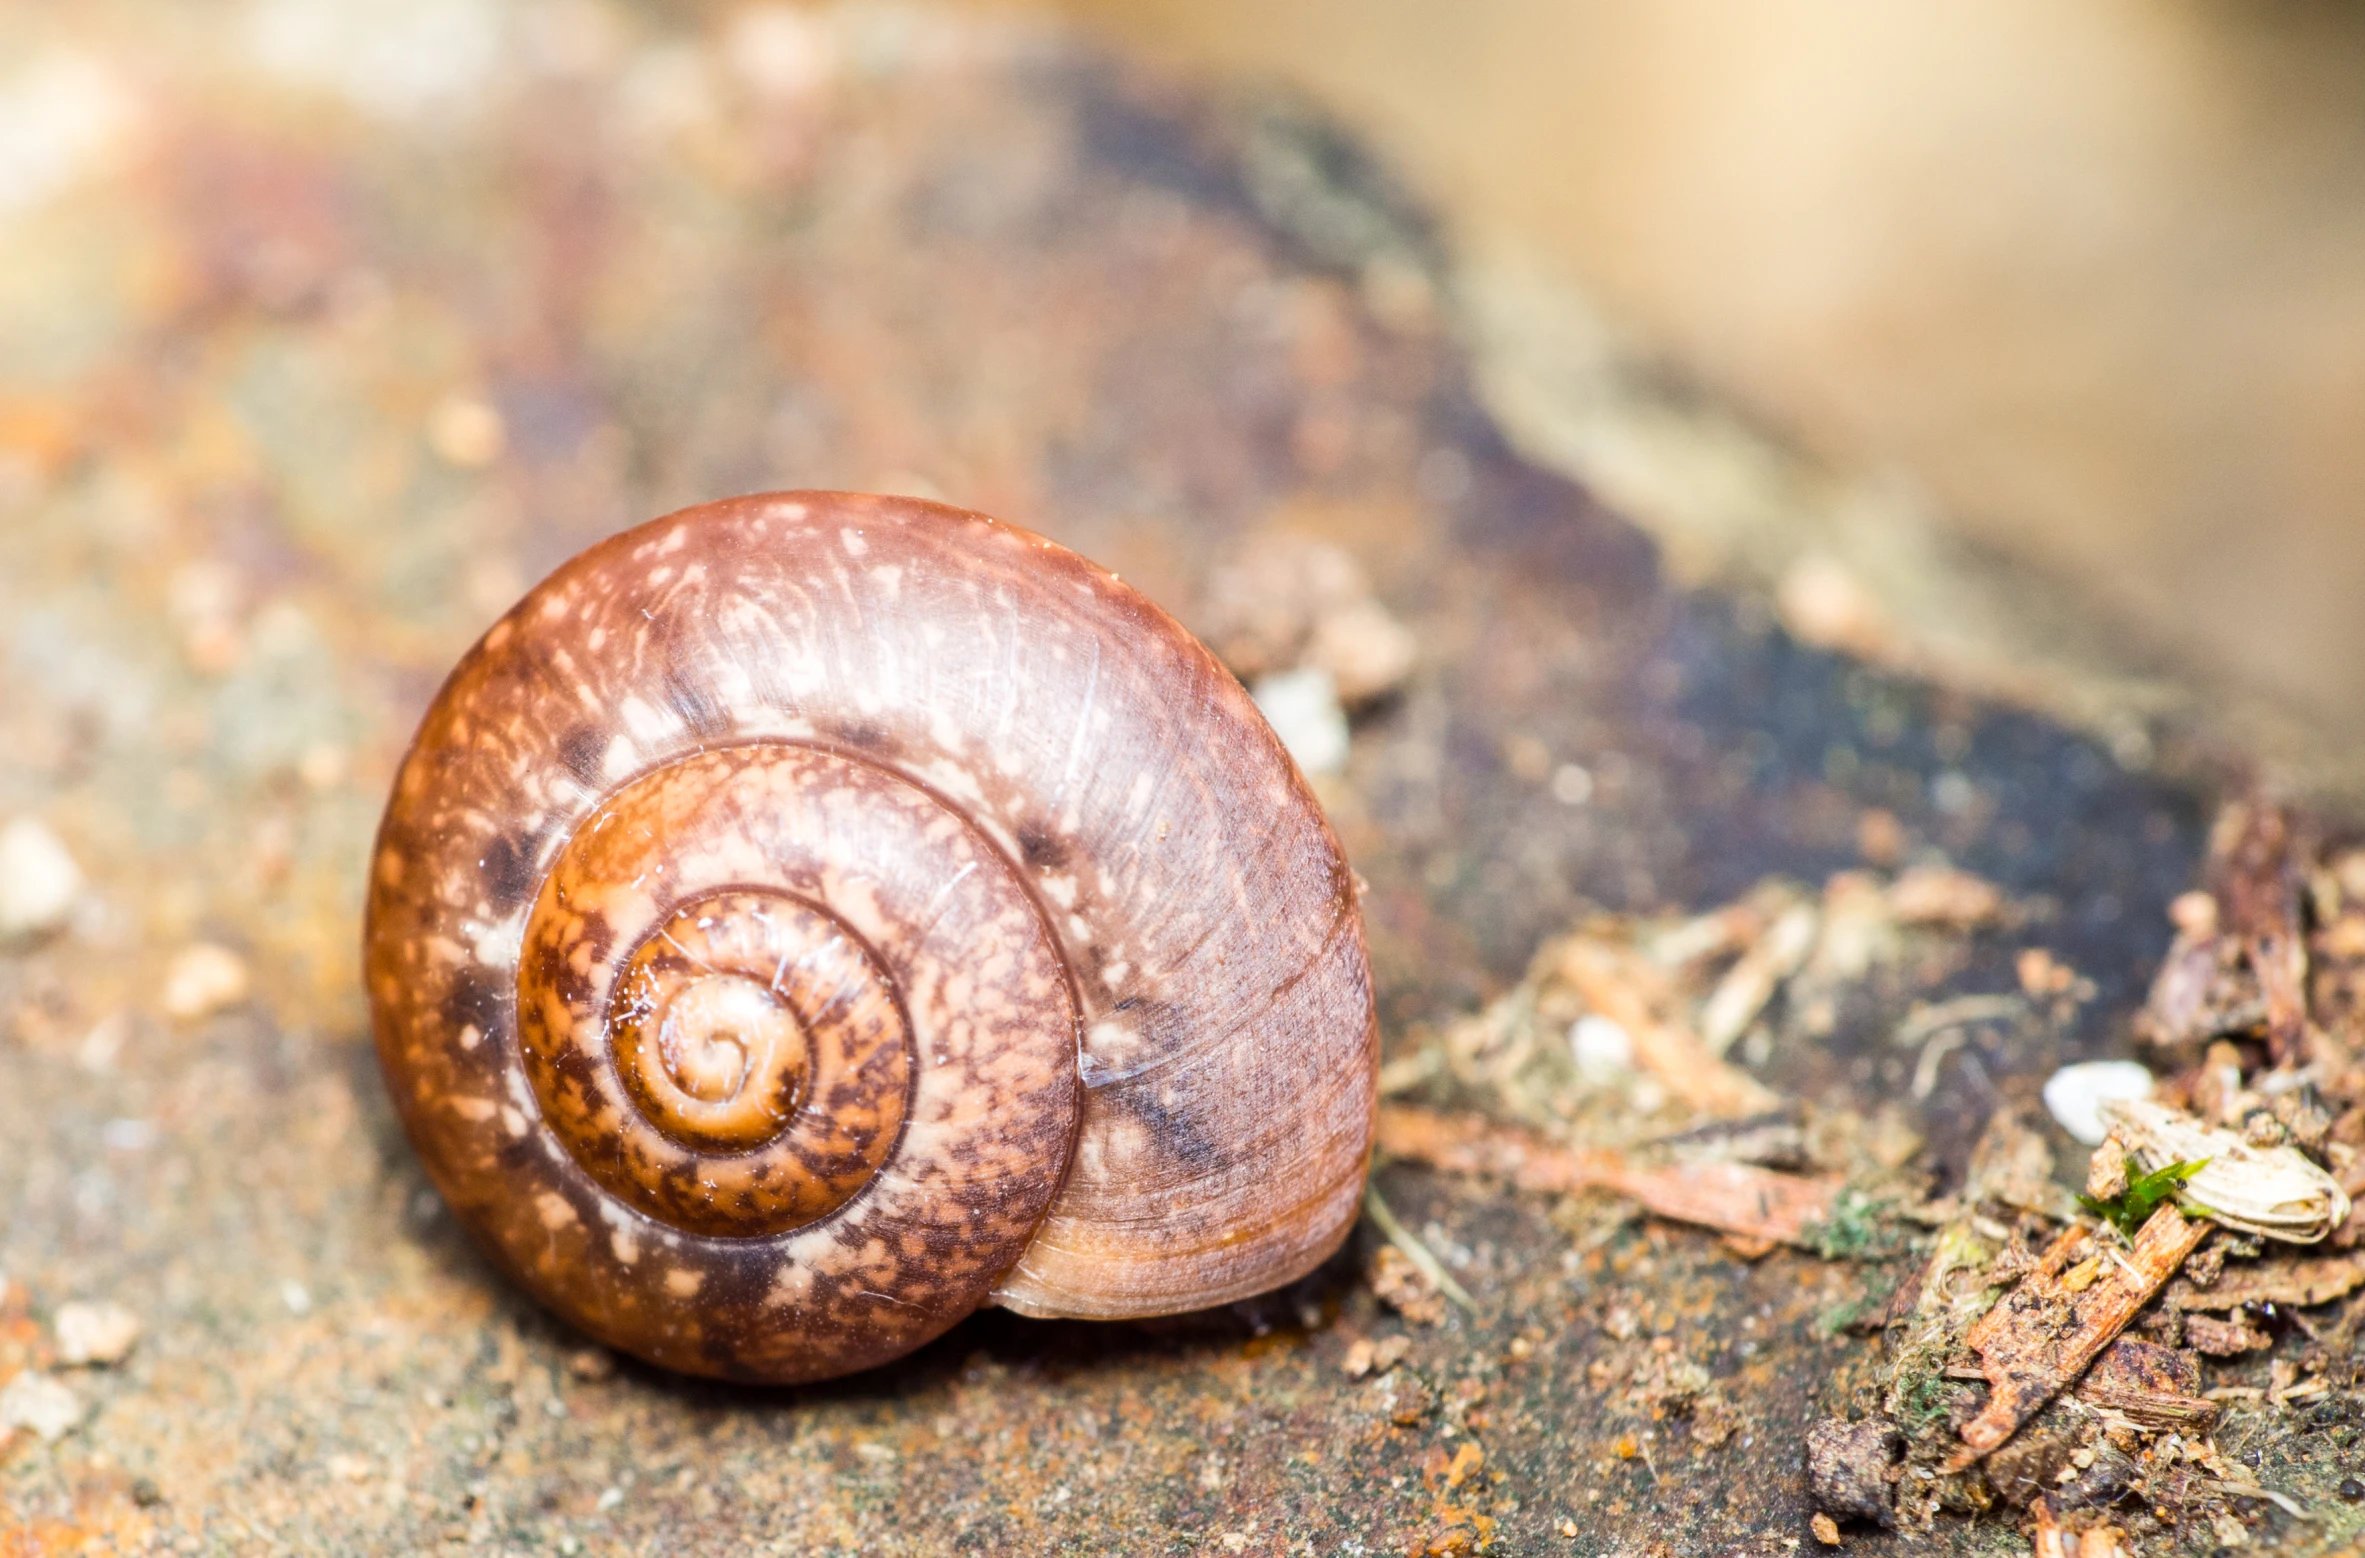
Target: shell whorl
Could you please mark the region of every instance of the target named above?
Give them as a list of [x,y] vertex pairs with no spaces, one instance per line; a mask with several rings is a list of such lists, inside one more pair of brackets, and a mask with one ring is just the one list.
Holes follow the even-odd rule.
[[984,1301],[1039,1314],[1109,1317],[1176,1312],[1262,1291],[1310,1270],[1345,1236],[1359,1198],[1373,1109],[1375,1024],[1353,883],[1319,810],[1240,688],[1187,633],[1115,578],[1029,533],[939,505],[838,494],[789,494],[706,505],[616,536],[567,563],[489,631],[433,704],[398,777],[373,864],[366,956],[381,1056],[411,1137],[460,1217],[536,1295],[615,1346],[693,1372],[785,1381],[841,1373],[908,1351]]

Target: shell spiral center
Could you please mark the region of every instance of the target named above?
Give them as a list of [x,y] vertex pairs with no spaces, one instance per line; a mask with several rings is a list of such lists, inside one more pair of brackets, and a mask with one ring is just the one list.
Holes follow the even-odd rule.
[[[761,873],[767,840],[740,827],[746,814],[714,771],[665,769],[615,793],[560,853],[529,920],[520,972],[520,1045],[543,1115],[579,1165],[618,1198],[674,1229],[742,1238],[770,1235],[818,1221],[859,1195],[890,1157],[908,1114],[914,1069],[912,1032],[894,982],[859,935],[826,908],[775,884],[700,889],[678,881],[683,861],[698,860],[694,876]],[[670,854],[655,860],[649,840],[662,838]]]

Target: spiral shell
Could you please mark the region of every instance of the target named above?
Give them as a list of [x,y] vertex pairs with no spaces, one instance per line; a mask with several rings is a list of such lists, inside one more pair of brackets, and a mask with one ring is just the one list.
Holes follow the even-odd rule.
[[1238,684],[1181,627],[1116,578],[1043,539],[980,516],[917,501],[798,492],[693,508],[610,539],[564,565],[489,631],[444,685],[400,770],[373,860],[365,957],[380,1056],[406,1127],[445,1198],[498,1260],[543,1301],[609,1344],[687,1372],[783,1382],[840,1374],[908,1352],[987,1301],[1039,1316],[1131,1317],[1202,1308],[1291,1281],[1336,1249],[1356,1215],[1372,1123],[1377,1036],[1354,881],[1317,806]]

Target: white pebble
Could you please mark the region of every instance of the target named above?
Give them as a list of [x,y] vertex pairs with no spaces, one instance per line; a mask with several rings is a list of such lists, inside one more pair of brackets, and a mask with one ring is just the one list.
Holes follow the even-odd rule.
[[77,863],[56,836],[37,819],[21,817],[0,828],[0,942],[54,930],[66,922],[83,890],[84,880]]
[[55,1440],[77,1425],[84,1409],[71,1389],[51,1376],[36,1370],[27,1370],[16,1375],[0,1392],[0,1430],[29,1429],[44,1440]]
[[1348,725],[1331,672],[1318,667],[1308,667],[1263,677],[1253,686],[1253,698],[1299,769],[1309,776],[1339,774],[1346,765],[1350,742]]
[[1613,1080],[1632,1068],[1633,1042],[1628,1031],[1612,1020],[1596,1015],[1588,1015],[1578,1019],[1571,1027],[1569,1037],[1572,1055],[1579,1070],[1588,1080],[1598,1082]]
[[2088,1145],[2099,1145],[2109,1130],[2100,1113],[2106,1101],[2140,1100],[2149,1097],[2155,1084],[2149,1069],[2139,1063],[2130,1061],[2092,1061],[2063,1066],[2044,1085],[2041,1096],[2049,1112],[2076,1140]]
[[181,950],[167,968],[162,998],[165,1012],[176,1019],[195,1021],[244,1000],[249,990],[249,974],[245,962],[229,949],[201,941]]
[[53,1321],[59,1362],[69,1365],[92,1364],[112,1365],[126,1357],[141,1332],[141,1321],[124,1305],[108,1301],[94,1302],[70,1302],[60,1307]]

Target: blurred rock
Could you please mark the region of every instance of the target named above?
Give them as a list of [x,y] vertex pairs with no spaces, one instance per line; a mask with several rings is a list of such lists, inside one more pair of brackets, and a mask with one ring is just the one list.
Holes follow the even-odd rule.
[[56,931],[68,921],[85,885],[82,872],[61,841],[40,820],[22,816],[0,827],[0,942]]
[[227,947],[201,941],[184,948],[169,964],[160,998],[166,1015],[182,1021],[195,1021],[243,1001],[250,991],[250,975],[246,962]]
[[2108,1131],[2101,1109],[2105,1102],[2148,1099],[2155,1085],[2150,1070],[2139,1062],[2106,1060],[2077,1063],[2060,1068],[2046,1082],[2041,1093],[2048,1112],[2075,1139],[2088,1146],[2100,1145]]
[[110,1301],[76,1302],[61,1305],[53,1320],[58,1361],[64,1365],[116,1364],[126,1357],[142,1332],[141,1321],[125,1306]]
[[0,1392],[0,1429],[28,1429],[44,1440],[55,1440],[74,1428],[82,1419],[84,1407],[73,1391],[65,1384],[38,1370],[27,1370],[16,1375]]

